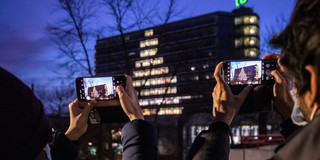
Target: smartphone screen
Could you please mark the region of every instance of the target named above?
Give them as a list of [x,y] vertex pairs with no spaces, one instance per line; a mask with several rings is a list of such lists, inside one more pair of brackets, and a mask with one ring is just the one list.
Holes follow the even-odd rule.
[[252,60],[237,60],[233,61],[226,61],[224,62],[223,71],[224,78],[227,83],[231,85],[240,85],[259,84],[265,84],[274,83],[273,78],[270,74],[272,70],[276,69],[276,61],[272,61]]
[[96,100],[101,100],[99,101],[116,99],[118,98],[117,94],[115,90],[118,85],[123,85],[121,86],[125,87],[125,76],[116,76],[112,77],[81,77],[77,78],[76,83],[77,89],[78,99],[83,101]]

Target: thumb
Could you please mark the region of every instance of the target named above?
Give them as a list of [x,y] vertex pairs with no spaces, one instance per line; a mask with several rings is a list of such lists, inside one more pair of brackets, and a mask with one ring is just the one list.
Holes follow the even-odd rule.
[[93,107],[97,104],[97,101],[95,100],[90,100],[92,101],[88,102],[86,106],[83,110],[83,114],[86,116],[88,116]]
[[120,86],[117,86],[116,92],[118,93],[120,97],[124,94],[126,93],[123,87],[119,85]]
[[247,96],[250,92],[250,90],[254,87],[251,85],[246,86],[243,90],[242,90],[240,94],[238,94],[238,98],[242,101],[244,101]]

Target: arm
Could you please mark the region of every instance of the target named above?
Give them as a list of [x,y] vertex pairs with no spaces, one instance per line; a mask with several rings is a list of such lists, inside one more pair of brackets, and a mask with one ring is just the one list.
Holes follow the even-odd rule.
[[202,131],[197,137],[193,143],[187,158],[189,160],[194,159],[198,159],[205,160],[214,158],[220,160],[228,159],[229,157],[230,145],[229,141],[230,142],[229,138],[230,128],[226,123],[222,122],[215,122],[210,125],[209,130],[205,131]]
[[274,104],[275,106],[278,110],[281,116],[283,117],[284,121],[281,125],[282,130],[280,132],[284,137],[286,139],[293,133],[298,129],[301,128],[293,123],[291,118],[291,114],[294,106],[294,101],[291,95],[290,90],[290,79],[289,79],[285,70],[281,65],[279,59],[280,61],[280,55],[271,53],[268,54],[262,57],[263,60],[277,60],[278,62],[279,69],[272,71],[271,74],[275,79],[275,83],[273,86],[273,90]]
[[64,134],[61,132],[56,132],[54,136],[54,138],[51,144],[50,143],[51,149],[51,155],[54,160],[57,159],[61,160],[66,159],[70,160],[76,158],[78,154],[78,152],[77,148],[73,142],[73,141],[77,141],[80,137],[82,135],[86,132],[88,124],[87,123],[89,114],[92,108],[96,105],[97,101],[91,101],[80,106],[80,105],[77,99],[75,101],[69,104],[70,120],[70,124],[68,129]]
[[123,146],[123,159],[126,160],[151,160],[158,159],[156,130],[155,127],[146,121],[144,119],[143,113],[138,101],[137,95],[134,89],[132,84],[132,80],[130,76],[127,76],[126,85],[125,90],[122,86],[118,86],[116,91],[119,95],[120,102],[123,109],[125,113],[126,113],[130,120],[122,129],[121,138]]
[[157,148],[157,144],[156,131],[153,125],[149,123],[146,121],[140,119],[136,119],[134,120],[129,122],[122,128],[122,132],[121,137],[123,148],[123,160],[153,160],[158,159]]
[[229,127],[234,117],[237,113],[249,92],[252,86],[248,86],[238,95],[233,95],[229,87],[223,79],[220,72],[220,71],[224,62],[220,62],[216,67],[214,75],[217,83],[212,94],[213,98],[213,112],[214,122],[210,126],[208,131],[202,131],[197,137],[193,143],[191,148],[187,159],[228,159],[229,157],[230,143],[229,139],[230,127]]

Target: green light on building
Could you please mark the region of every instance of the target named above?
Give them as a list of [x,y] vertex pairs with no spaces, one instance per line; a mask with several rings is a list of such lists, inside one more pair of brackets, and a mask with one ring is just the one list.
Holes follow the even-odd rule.
[[245,4],[245,2],[246,4],[248,0],[235,0],[235,3],[237,7],[239,7]]

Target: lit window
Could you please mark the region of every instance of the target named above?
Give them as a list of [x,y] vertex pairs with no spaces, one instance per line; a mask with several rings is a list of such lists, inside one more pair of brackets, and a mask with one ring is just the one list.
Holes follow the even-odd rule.
[[245,49],[244,52],[246,57],[257,57],[259,52],[257,48],[247,48],[249,49]]
[[142,96],[159,95],[168,94],[173,94],[177,93],[177,88],[175,87],[163,87],[165,88],[160,88],[146,89],[142,90],[141,93]]
[[244,16],[243,19],[243,23],[246,24],[259,24],[259,21],[257,16]]
[[236,26],[242,24],[243,22],[243,18],[241,17],[237,17],[234,19],[234,23]]
[[143,113],[145,116],[158,114],[159,115],[178,115],[182,114],[182,112],[184,108],[185,107],[172,107],[168,108],[160,108],[160,110],[159,110],[157,114],[156,111],[157,113],[157,109],[143,109]]
[[168,67],[162,67],[158,68],[152,68],[150,73],[150,69],[146,69],[142,70],[134,71],[133,72],[134,77],[140,77],[149,76],[151,72],[151,75],[156,75],[167,74],[169,71]]
[[172,79],[171,75],[170,77],[163,77],[155,78],[151,78],[146,81],[147,80],[137,80],[133,82],[134,87],[139,87],[144,85],[146,86],[155,85],[168,84],[173,83],[177,83],[177,78],[175,75]]
[[148,37],[153,36],[153,29],[148,29],[150,30],[145,30],[145,37]]
[[208,75],[205,76],[206,79],[210,79],[210,76]]
[[259,30],[257,26],[248,26],[244,27],[243,31],[244,33],[244,35],[259,35]]
[[150,66],[152,63],[153,67],[154,65],[158,65],[163,63],[163,57],[156,57],[158,58],[150,59],[146,59],[138,61],[136,61],[135,66],[137,68]]
[[144,57],[157,55],[156,54],[157,52],[157,48],[152,48],[154,49],[148,49],[140,51],[140,57]]
[[259,41],[257,37],[246,37],[244,40],[244,45],[247,46],[259,46]]
[[189,99],[194,98],[202,98],[202,95],[198,96],[181,96],[173,97],[159,98],[145,99],[141,99],[139,100],[139,104],[142,106],[156,105],[167,104],[179,104],[181,100]]
[[235,46],[236,48],[242,46],[243,44],[243,38],[236,38],[235,41]]
[[142,41],[140,41],[140,48],[144,48],[145,47],[158,45],[158,38],[152,38],[154,39],[149,39]]
[[203,69],[209,68],[209,64],[205,64],[204,66],[203,64]]

